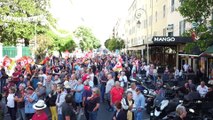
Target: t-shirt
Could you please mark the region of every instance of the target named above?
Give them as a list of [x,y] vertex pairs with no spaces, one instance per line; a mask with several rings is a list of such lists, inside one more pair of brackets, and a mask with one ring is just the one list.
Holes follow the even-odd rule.
[[[20,91],[15,94],[15,96],[19,97],[17,98],[22,98],[22,95],[24,98],[24,91]],[[21,102],[17,102],[17,107],[20,108],[24,108],[25,106],[24,100]]]
[[44,111],[40,114],[37,114],[35,113],[32,118],[32,120],[48,120],[48,117]]
[[100,97],[96,97],[88,101],[88,111],[91,111],[92,112],[94,108],[95,108],[97,103],[100,103]]
[[70,105],[65,102],[62,104],[62,112],[63,120],[65,120],[66,116],[70,116],[70,119],[72,120],[76,120],[76,115],[74,111],[74,108]]

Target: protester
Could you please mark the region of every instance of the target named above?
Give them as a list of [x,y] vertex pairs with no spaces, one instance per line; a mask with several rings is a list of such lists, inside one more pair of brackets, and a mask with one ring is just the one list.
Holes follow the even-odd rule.
[[65,98],[65,101],[62,105],[62,116],[63,120],[77,120],[76,116],[75,105],[74,107],[75,103],[73,97],[71,94],[67,94]]
[[125,89],[129,88],[128,87],[127,85],[128,85],[127,81],[128,83],[127,75],[126,77],[124,70],[123,72],[122,70],[121,75],[119,79],[121,86],[122,87]]
[[89,83],[90,82],[86,81],[84,83],[85,86],[84,87],[83,95],[83,99],[82,103],[84,108],[84,113],[87,120],[89,120],[89,116],[88,109],[89,105],[88,107],[88,99],[86,99],[92,95],[92,91],[90,85],[89,87]]
[[48,117],[44,110],[46,107],[46,105],[44,101],[42,100],[38,100],[38,102],[33,105],[33,107],[36,111],[33,116],[32,119],[33,120],[48,120]]
[[126,90],[132,92],[133,96],[133,100],[135,100],[137,95],[136,91],[137,85],[136,87],[136,83],[132,82],[134,83],[131,83],[131,88],[130,88]]
[[117,102],[115,105],[116,107],[116,111],[113,116],[113,120],[127,120],[124,110],[123,111],[121,102]]
[[49,106],[52,118],[52,120],[58,120],[57,110],[56,106],[57,92],[57,85],[56,84],[52,84],[52,91],[48,94],[47,99],[48,106]]
[[77,107],[77,112],[80,113],[78,112],[82,113],[83,112],[81,108],[82,108],[83,94],[84,89],[84,85],[82,84],[82,80],[78,80],[78,85],[76,87],[74,96],[76,105]]
[[7,112],[7,108],[6,104],[3,103],[2,99],[3,97],[1,93],[0,96],[0,120],[4,120],[5,117]]
[[15,95],[15,98],[14,99],[17,104],[17,120],[26,120],[25,113],[25,104],[24,100],[25,94],[25,89],[24,91],[25,87],[25,85],[26,84],[23,83],[19,84],[19,88]]
[[134,120],[134,116],[133,109],[134,111],[133,106],[134,108],[133,104],[134,106],[133,93],[130,91],[129,90],[126,94],[126,97],[122,99],[121,103],[122,105],[123,110],[124,108],[126,118],[128,119],[126,120]]
[[188,120],[186,118],[187,112],[185,107],[180,105],[178,107],[177,105],[176,112],[178,116],[175,117],[174,120]]
[[142,120],[142,114],[144,113],[142,113],[145,109],[145,98],[143,94],[140,92],[144,90],[138,87],[136,89],[137,96],[135,100],[135,109],[136,109],[134,113],[134,118],[135,116],[134,120]]
[[105,93],[106,93],[108,105],[109,106],[108,111],[112,112],[113,110],[113,106],[112,108],[110,101],[111,101],[110,98],[111,100],[110,96],[110,92],[112,88],[114,85],[114,80],[111,74],[108,74],[108,81],[107,81]]
[[118,81],[116,81],[115,84],[115,86],[111,89],[110,94],[110,102],[111,106],[116,106],[114,105],[118,102],[121,102],[124,92],[124,89],[120,86],[120,82]]
[[38,82],[37,85],[38,85],[35,91],[39,99],[40,99],[44,100],[46,97],[46,91],[45,86],[44,88],[42,82]]
[[97,88],[93,88],[92,92],[93,92],[91,97],[89,97],[87,98],[88,102],[88,106],[89,120],[97,120],[97,116],[100,105],[100,90]]
[[15,102],[15,98],[14,100],[15,94],[15,88],[11,87],[10,89],[9,87],[9,93],[7,97],[7,101],[8,113],[10,114],[11,120],[16,120],[16,115]]
[[57,89],[57,95],[56,104],[58,116],[58,120],[63,120],[62,111],[62,106],[63,102],[65,102],[66,91],[65,93],[63,86],[58,86]]
[[25,111],[26,119],[29,120],[30,120],[35,112],[35,110],[33,108],[33,104],[35,104],[37,102],[38,98],[37,94],[34,92],[34,88],[30,86],[30,87],[27,88],[27,93],[25,95],[25,99],[24,97],[25,101]]
[[204,81],[201,81],[200,85],[197,87],[197,90],[202,98],[204,98],[208,91],[208,87],[206,86]]

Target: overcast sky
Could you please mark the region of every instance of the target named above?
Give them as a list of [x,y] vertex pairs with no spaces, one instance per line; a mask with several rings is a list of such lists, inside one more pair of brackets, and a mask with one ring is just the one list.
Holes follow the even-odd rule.
[[117,18],[120,17],[125,16],[127,13],[128,8],[133,0],[50,0],[52,1],[52,5],[51,11],[54,17],[58,20],[58,24],[60,28],[71,31],[75,29],[77,26],[82,25],[82,24],[91,28],[96,36],[97,37],[102,41],[106,40],[110,35],[112,32],[113,27],[116,23]]

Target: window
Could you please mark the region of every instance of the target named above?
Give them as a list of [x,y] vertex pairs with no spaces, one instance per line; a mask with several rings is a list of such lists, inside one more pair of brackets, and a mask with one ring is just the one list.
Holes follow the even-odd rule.
[[185,21],[183,20],[184,21],[180,21],[179,24],[179,35],[181,36],[185,31]]
[[152,16],[150,16],[149,19],[149,26],[153,25],[152,24]]
[[166,28],[164,28],[163,31],[163,36],[166,36]]
[[164,5],[163,8],[163,18],[165,18],[166,14],[166,5]]
[[168,32],[168,36],[173,36],[173,32]]
[[155,13],[155,22],[157,22],[157,10]]
[[171,12],[174,12],[175,8],[175,0],[171,0]]

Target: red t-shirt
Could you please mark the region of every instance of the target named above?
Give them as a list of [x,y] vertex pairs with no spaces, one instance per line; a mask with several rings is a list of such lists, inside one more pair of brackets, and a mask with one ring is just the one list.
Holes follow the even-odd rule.
[[84,74],[82,78],[82,82],[86,81],[87,79],[88,74]]
[[116,102],[120,102],[122,99],[124,91],[122,87],[118,87],[120,88],[113,87],[110,92],[112,99],[112,103],[115,104]]
[[32,118],[32,120],[48,120],[48,117],[44,111],[40,114],[35,113]]

